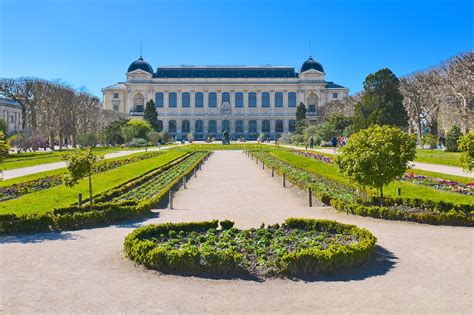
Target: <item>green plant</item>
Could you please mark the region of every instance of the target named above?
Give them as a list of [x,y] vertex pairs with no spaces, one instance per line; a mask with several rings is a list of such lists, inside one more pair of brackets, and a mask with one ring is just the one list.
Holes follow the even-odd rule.
[[296,111],[295,117],[296,119],[296,129],[295,133],[299,134],[301,135],[306,127],[307,126],[306,117],[306,108],[305,104],[301,103],[297,106]]
[[223,230],[227,230],[231,229],[234,225],[234,222],[229,220],[224,220],[219,222],[220,225]]
[[465,170],[470,171],[474,170],[474,131],[471,131],[471,132],[462,137],[458,142],[458,147],[461,152],[462,152],[460,160]]
[[430,148],[431,149],[435,149],[437,145],[438,141],[437,137],[434,135],[430,133],[426,134],[425,134],[422,139],[423,144],[428,144]]
[[146,103],[143,118],[145,121],[149,123],[153,130],[157,132],[161,131],[160,129],[159,131],[158,114],[155,105],[154,101],[151,99]]
[[461,130],[458,126],[453,126],[448,132],[446,136],[446,151],[451,152],[457,152],[458,150],[458,142],[462,135]]
[[0,131],[0,164],[4,162],[5,159],[8,155],[10,147],[7,140],[5,138],[3,131]]

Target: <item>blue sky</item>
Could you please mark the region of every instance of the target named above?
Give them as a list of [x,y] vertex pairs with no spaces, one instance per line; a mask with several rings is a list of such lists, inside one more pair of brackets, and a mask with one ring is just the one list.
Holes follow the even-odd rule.
[[88,91],[101,97],[101,88],[125,79],[127,66],[139,56],[140,41],[143,41],[143,56],[152,66],[190,64],[287,65],[299,68],[309,54],[309,41],[312,41],[312,56],[323,64],[327,74],[326,79],[348,87],[354,93],[362,89],[362,83],[366,75],[386,66],[399,76],[432,66],[460,52],[473,49],[473,1],[376,1],[325,0],[321,1],[264,1],[252,0],[190,1],[56,0],[0,0],[0,77],[30,76],[51,79],[61,79],[76,88],[85,87]]

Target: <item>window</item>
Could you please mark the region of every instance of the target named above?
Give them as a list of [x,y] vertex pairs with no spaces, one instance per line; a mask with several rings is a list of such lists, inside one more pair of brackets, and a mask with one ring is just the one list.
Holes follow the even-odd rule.
[[113,110],[115,111],[119,111],[119,105],[115,104],[113,106]]
[[243,121],[241,120],[236,120],[235,125],[235,129],[237,133],[243,133],[244,129],[243,128]]
[[182,133],[189,133],[190,131],[190,124],[189,120],[183,120],[182,123]]
[[163,131],[163,122],[162,120],[158,120],[157,125],[157,132],[159,132]]
[[256,97],[256,93],[254,92],[250,92],[248,95],[248,107],[256,107],[257,101]]
[[217,106],[217,93],[213,92],[210,92],[208,96],[208,107],[211,107],[216,108]]
[[263,107],[270,107],[270,93],[268,92],[263,92],[261,95],[262,108]]
[[170,120],[168,124],[168,132],[171,133],[176,133],[176,121],[174,120]]
[[226,102],[230,104],[230,93],[228,92],[223,92],[222,95],[222,103]]
[[204,128],[203,127],[203,121],[201,120],[196,120],[195,125],[195,129],[196,133],[203,133]]
[[158,92],[156,93],[155,94],[155,105],[158,109],[158,107],[161,108],[164,106],[164,94],[162,92]]
[[276,92],[275,95],[275,107],[283,107],[283,93],[281,92]]
[[288,95],[288,107],[296,107],[296,93],[294,92],[289,92]]
[[226,131],[230,132],[230,121],[228,120],[223,120],[222,123],[222,132]]
[[113,96],[114,99],[118,99],[119,97],[119,93],[114,93]]
[[235,95],[235,107],[238,108],[242,108],[243,106],[243,93],[241,92],[236,92]]
[[283,132],[283,120],[276,120],[275,127],[275,131],[278,132]]
[[181,95],[181,106],[184,108],[189,108],[190,106],[190,93],[188,92],[183,92]]
[[333,99],[334,99],[338,98],[338,93],[333,93]]
[[263,120],[262,123],[262,132],[270,132],[270,121],[268,120]]
[[177,93],[175,92],[170,92],[168,96],[169,100],[169,108],[176,108],[177,106]]
[[294,120],[289,120],[289,132],[295,132],[296,130],[296,121]]
[[134,110],[132,111],[139,112],[143,112],[144,106],[144,99],[143,95],[139,94],[137,94],[134,98]]
[[257,124],[256,120],[250,120],[249,123],[249,132],[252,133],[253,133],[257,132]]
[[204,99],[203,94],[202,92],[198,92],[196,93],[195,94],[195,107],[200,108],[202,108],[204,105]]
[[216,133],[217,131],[217,125],[215,120],[211,120],[209,121],[208,132],[211,133]]

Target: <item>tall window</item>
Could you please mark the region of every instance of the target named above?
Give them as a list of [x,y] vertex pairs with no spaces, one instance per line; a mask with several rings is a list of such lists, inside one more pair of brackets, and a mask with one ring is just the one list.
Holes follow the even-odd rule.
[[189,108],[190,106],[190,93],[188,92],[183,92],[181,95],[181,104],[183,108]]
[[333,99],[337,99],[338,97],[338,93],[333,93]]
[[183,120],[182,123],[182,132],[185,133],[189,133],[190,131],[190,124],[189,120]]
[[170,120],[168,124],[168,132],[171,133],[176,133],[176,121],[174,120]]
[[289,132],[295,132],[296,130],[296,120],[289,120]]
[[270,121],[268,120],[263,120],[262,123],[262,132],[270,132]]
[[235,129],[237,133],[243,133],[244,129],[243,128],[243,120],[236,120],[235,125]]
[[249,123],[249,132],[252,133],[253,133],[257,132],[257,124],[256,120],[250,120]]
[[196,133],[203,133],[203,121],[201,120],[196,120],[195,123],[195,129]]
[[241,92],[236,92],[235,95],[235,107],[238,108],[242,108],[243,106],[243,93]]
[[177,93],[175,92],[170,92],[168,95],[169,100],[168,100],[169,102],[168,103],[170,108],[176,108],[177,106]]
[[119,93],[114,93],[113,96],[114,99],[118,99],[119,97]]
[[204,99],[203,94],[202,92],[198,92],[196,93],[195,94],[195,107],[200,108],[202,108],[204,105]]
[[228,120],[223,120],[222,123],[222,132],[226,131],[226,129],[229,133],[230,131],[230,121]]
[[256,107],[257,103],[257,99],[256,94],[255,92],[252,92],[248,93],[248,107]]
[[159,132],[163,131],[163,122],[162,120],[158,120],[157,125],[157,131]]
[[284,127],[283,126],[283,120],[276,120],[275,125],[275,131],[278,132],[283,132]]
[[217,124],[215,120],[211,120],[209,121],[208,132],[211,133],[216,133],[217,131]]
[[222,95],[222,103],[226,102],[230,104],[230,93],[228,92],[223,92]]
[[275,107],[283,107],[283,93],[281,92],[276,92],[275,95]]
[[288,107],[296,107],[296,93],[294,92],[289,92],[288,95]]
[[158,108],[162,108],[164,105],[164,94],[162,92],[159,92],[155,93],[155,106]]
[[261,97],[262,107],[270,107],[270,93],[268,92],[262,92]]
[[215,92],[210,92],[208,95],[208,107],[213,107],[213,108],[217,107],[217,93]]

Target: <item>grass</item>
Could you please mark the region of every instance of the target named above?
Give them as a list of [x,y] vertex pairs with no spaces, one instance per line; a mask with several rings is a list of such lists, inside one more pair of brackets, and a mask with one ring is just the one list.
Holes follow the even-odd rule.
[[261,148],[264,149],[270,149],[274,147],[274,146],[265,145],[261,144],[243,143],[233,143],[228,145],[224,145],[220,143],[213,143],[209,144],[193,144],[181,147],[178,149],[185,150],[252,150]]
[[[456,193],[446,192],[421,185],[412,184],[407,182],[395,181],[384,188],[384,194],[396,197],[397,192],[397,188],[401,187],[402,197],[413,198],[418,198],[428,200],[452,202],[458,204],[472,203],[474,200],[473,196],[468,196]],[[323,176],[330,180],[344,184],[348,186],[354,187],[354,182],[343,174],[339,173],[337,166],[330,164],[296,155],[285,150],[277,150],[271,153],[276,157],[292,165]]]
[[[19,215],[33,213],[44,213],[54,209],[68,206],[76,202],[78,194],[82,193],[85,199],[88,197],[88,179],[83,179],[77,185],[72,188],[68,188],[64,184],[59,186],[25,195],[17,199],[6,201],[0,203],[0,214],[11,213]],[[117,168],[101,173],[92,176],[93,192],[96,195],[120,185],[149,171],[167,163],[185,154],[185,152],[173,150],[154,158],[148,159]]]
[[417,149],[417,153],[416,157],[415,162],[420,162],[427,163],[444,165],[451,166],[462,167],[461,163],[459,159],[460,159],[461,152],[447,152],[443,150],[418,149]]

